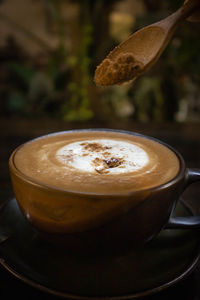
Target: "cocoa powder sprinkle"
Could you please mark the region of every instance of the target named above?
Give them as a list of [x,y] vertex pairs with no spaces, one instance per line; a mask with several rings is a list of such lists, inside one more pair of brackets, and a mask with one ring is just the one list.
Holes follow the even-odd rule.
[[108,168],[112,168],[117,167],[122,163],[120,159],[114,158],[110,158],[112,159],[108,159],[104,160],[104,161],[108,167]]

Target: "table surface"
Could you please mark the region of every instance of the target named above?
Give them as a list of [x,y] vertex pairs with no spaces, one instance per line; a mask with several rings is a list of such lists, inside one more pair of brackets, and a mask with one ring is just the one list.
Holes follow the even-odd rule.
[[[91,123],[83,123],[71,124],[54,120],[25,120],[19,119],[17,120],[11,119],[9,120],[0,120],[0,202],[13,196],[8,167],[8,160],[11,153],[17,146],[35,137],[45,134],[58,131],[81,128],[110,128],[128,130],[134,131],[155,137],[169,144],[178,150],[185,159],[187,167],[196,168],[200,168],[200,124],[196,123],[192,124],[177,124],[173,123],[163,124],[139,124],[131,122],[105,123],[101,124]],[[148,300],[170,299],[174,296],[174,299],[196,300],[200,300],[200,262],[190,275],[177,284],[166,289],[156,294],[142,298]],[[40,291],[26,284],[15,277],[0,265],[0,296],[2,300],[7,299],[11,297],[26,296],[30,299],[59,299],[58,297]],[[188,200],[197,214],[200,214],[200,204],[199,200],[200,190],[200,183],[195,183],[184,192],[184,198]]]

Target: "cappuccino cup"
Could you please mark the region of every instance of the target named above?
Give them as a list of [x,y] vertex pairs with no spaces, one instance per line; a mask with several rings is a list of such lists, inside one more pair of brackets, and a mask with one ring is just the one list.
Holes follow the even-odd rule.
[[170,146],[154,138],[128,131],[105,129],[87,129],[85,130],[74,130],[55,133],[36,138],[18,147],[11,155],[9,161],[10,172],[13,188],[17,202],[23,214],[37,232],[40,237],[57,244],[62,243],[69,252],[79,254],[118,254],[136,247],[140,247],[157,235],[163,228],[200,228],[200,216],[173,218],[173,211],[181,195],[187,186],[196,181],[200,181],[200,170],[186,168],[184,160],[180,154]]

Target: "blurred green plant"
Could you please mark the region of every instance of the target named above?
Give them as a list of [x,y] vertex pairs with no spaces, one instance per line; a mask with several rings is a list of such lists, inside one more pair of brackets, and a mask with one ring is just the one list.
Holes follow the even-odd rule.
[[[79,26],[80,30],[80,35],[79,44],[76,53],[70,53],[66,48],[64,39],[66,35],[65,25],[62,20],[60,1],[48,0],[45,3],[50,11],[55,22],[58,39],[58,43],[56,49],[47,54],[47,63],[42,68],[34,65],[25,60],[19,62],[15,59],[3,62],[4,69],[9,74],[10,80],[14,83],[8,93],[7,106],[7,110],[11,113],[26,115],[40,115],[44,112],[55,114],[65,120],[76,121],[83,121],[93,118],[93,113],[90,107],[90,101],[88,93],[88,86],[91,79],[90,66],[89,48],[93,40],[92,35],[92,25],[89,16],[89,8],[86,0],[83,6],[84,10],[80,10],[81,14],[81,18]],[[36,42],[41,40],[30,32],[29,38],[33,39]],[[24,30],[21,26],[15,26],[20,32],[28,34],[28,30]],[[14,22],[4,16],[0,16],[14,25]]]
[[92,37],[93,29],[89,17],[89,10],[87,4],[84,8],[85,10],[81,24],[80,44],[77,50],[77,55],[75,56],[69,57],[68,62],[72,69],[72,81],[68,85],[68,89],[71,95],[70,100],[65,103],[62,108],[63,112],[63,119],[70,121],[83,121],[91,119],[93,117],[93,113],[90,107],[90,100],[88,91],[90,82],[92,80],[90,72],[90,66],[91,60],[89,56],[89,50],[94,37]]

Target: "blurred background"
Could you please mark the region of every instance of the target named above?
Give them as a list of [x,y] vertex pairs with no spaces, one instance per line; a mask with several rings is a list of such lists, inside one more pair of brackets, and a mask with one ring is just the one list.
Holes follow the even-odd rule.
[[0,0],[0,118],[9,119],[14,118],[33,119],[42,120],[47,119],[71,122],[116,122],[129,120],[143,123],[154,122],[198,122],[200,118],[200,23],[185,22],[177,32],[167,48],[155,66],[147,73],[133,83],[121,86],[116,86],[104,88],[96,87],[93,81],[94,72],[96,67],[111,49],[135,31],[142,27],[155,22],[167,16],[178,8],[184,2],[180,0],[169,0],[165,1],[147,0],[33,0]]

